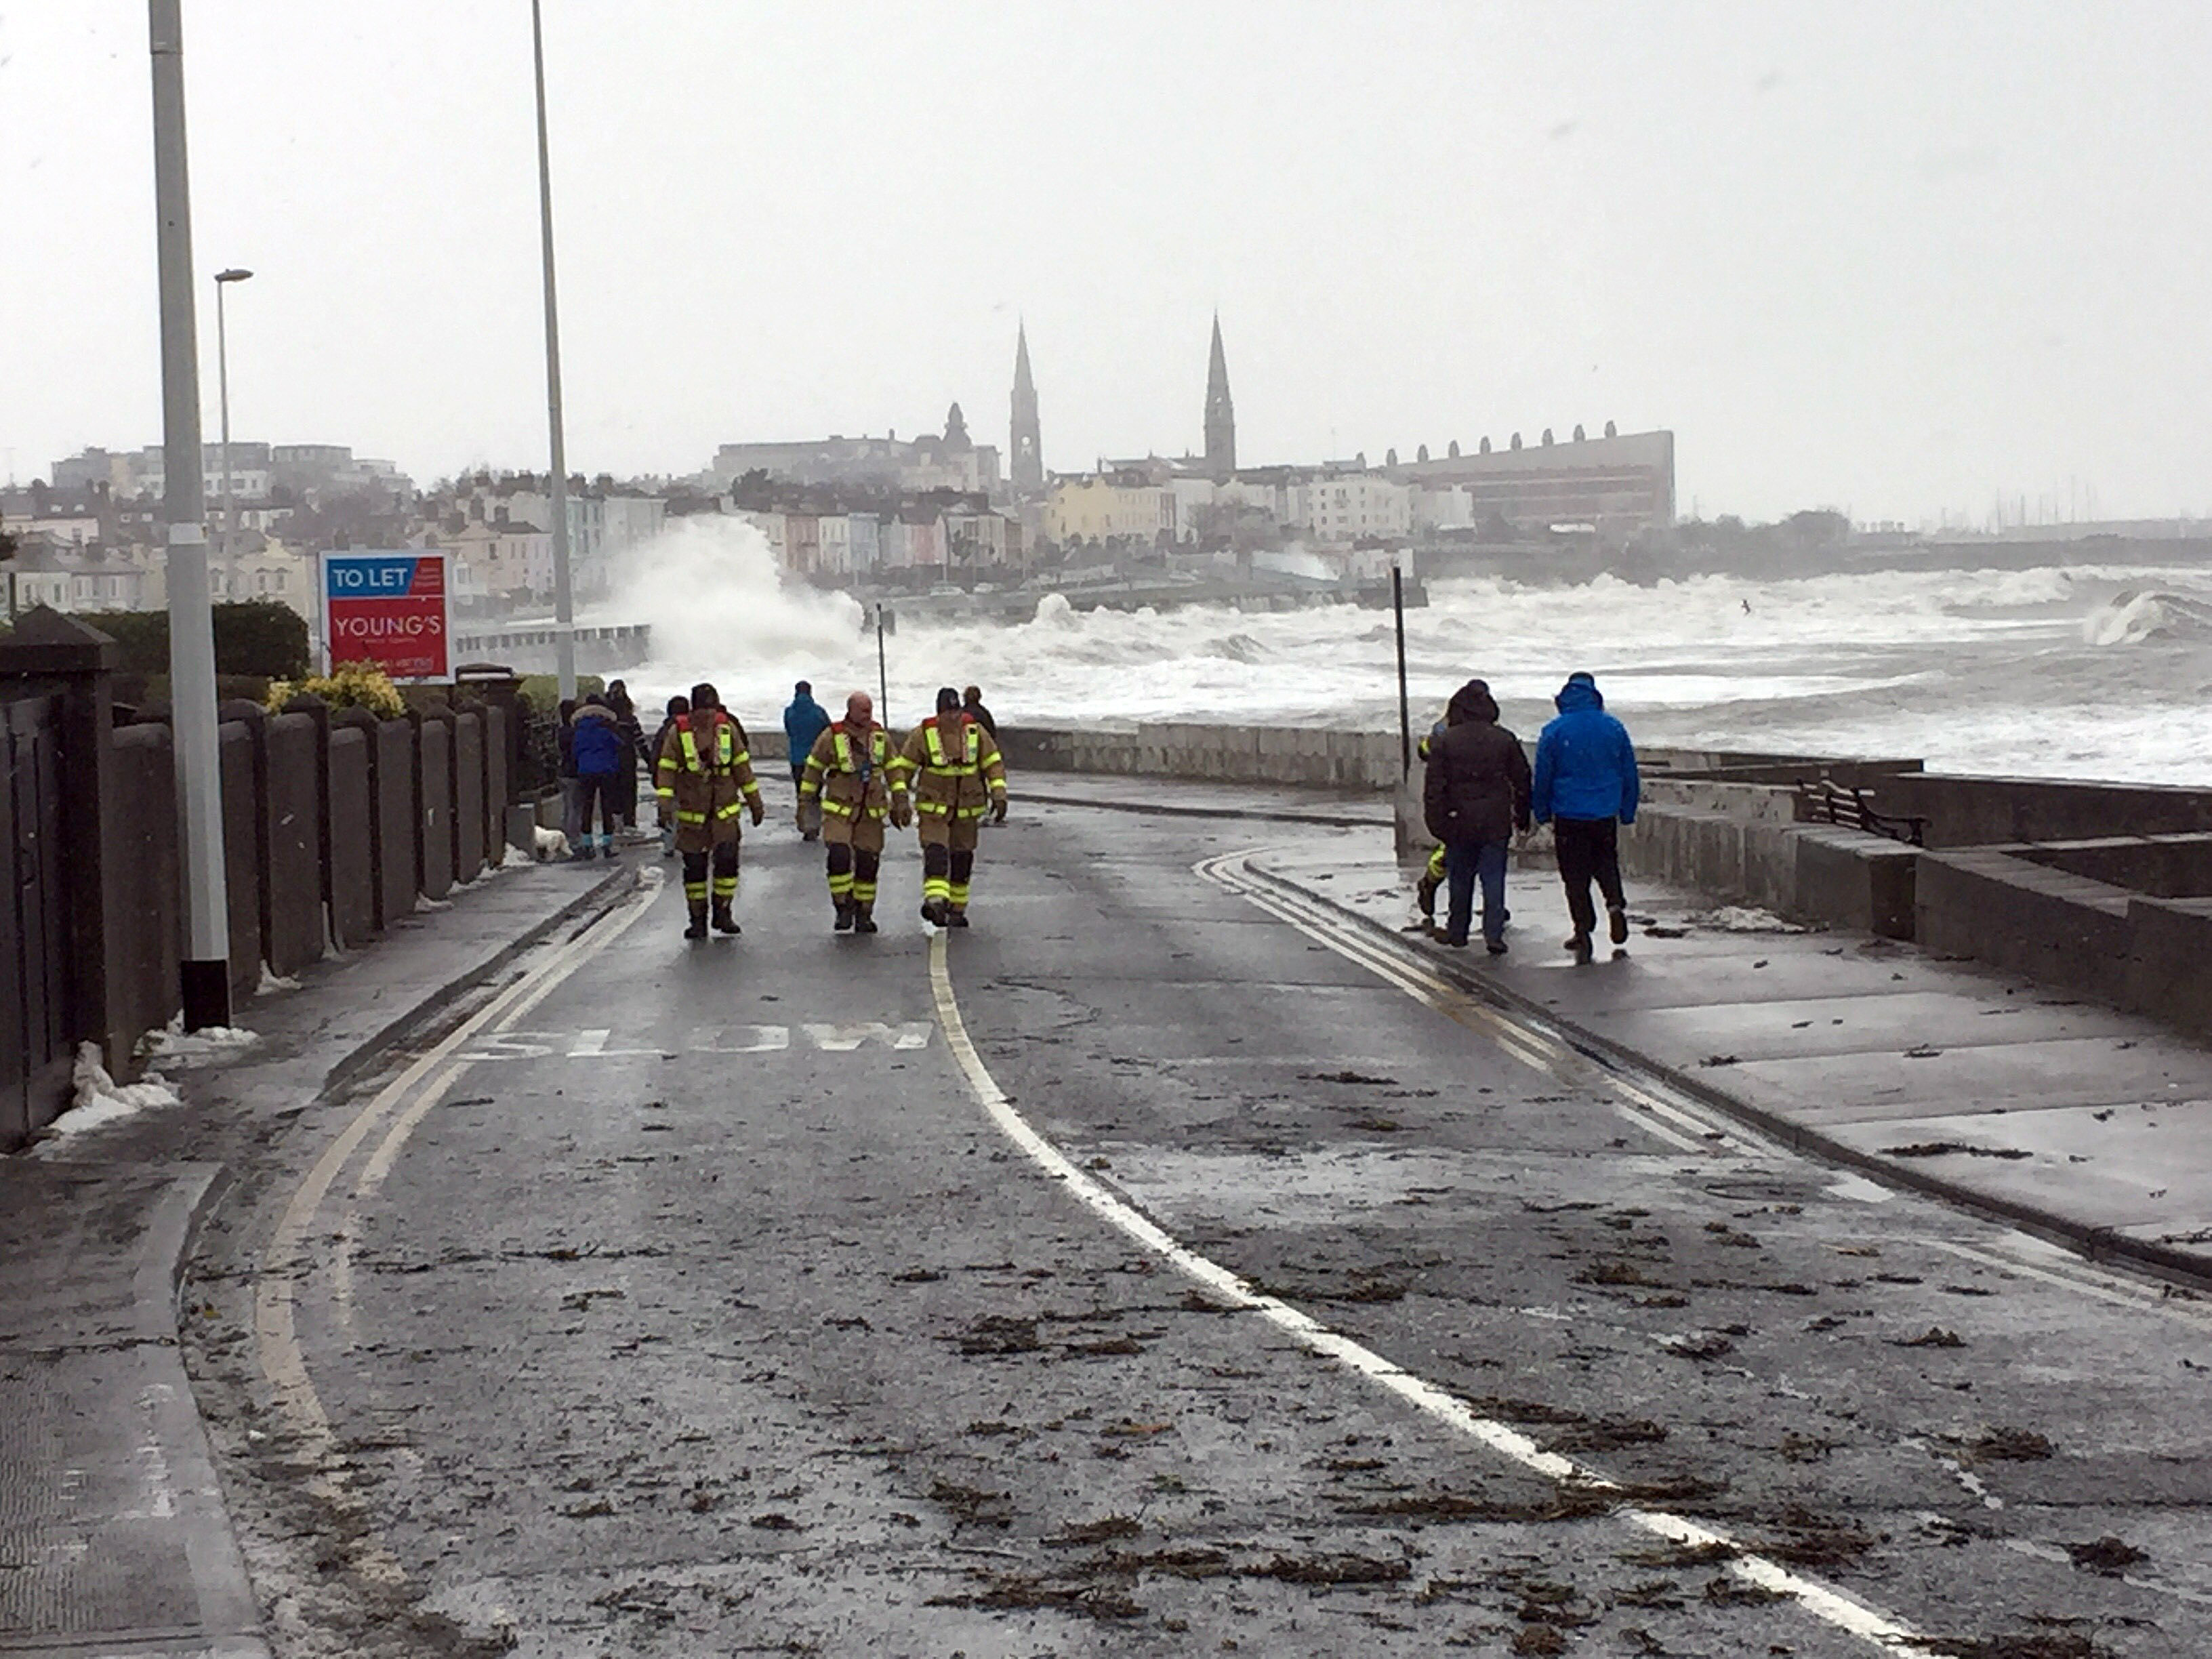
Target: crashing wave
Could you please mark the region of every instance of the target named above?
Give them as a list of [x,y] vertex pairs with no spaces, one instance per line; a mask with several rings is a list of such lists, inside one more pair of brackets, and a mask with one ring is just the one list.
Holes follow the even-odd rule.
[[2084,617],[2081,634],[2086,643],[2098,647],[2130,645],[2160,641],[2212,639],[2212,605],[2165,591],[2122,592]]

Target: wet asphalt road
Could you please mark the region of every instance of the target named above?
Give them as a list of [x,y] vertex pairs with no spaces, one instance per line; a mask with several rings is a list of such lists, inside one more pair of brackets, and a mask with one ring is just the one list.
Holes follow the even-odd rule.
[[[1188,1246],[1626,1491],[1563,1487],[1211,1296],[1051,1180],[986,1115],[939,1022],[911,848],[890,858],[878,939],[833,938],[817,852],[776,827],[747,842],[742,939],[686,945],[676,892],[589,935],[542,1000],[493,1006],[410,1087],[394,1072],[293,1121],[234,1194],[194,1269],[190,1357],[277,1645],[284,1653],[969,1655],[1588,1653],[1834,1656],[1881,1651],[1847,1625],[1636,1525],[1632,1510],[1685,1516],[1972,1659],[2212,1654],[2211,1305],[2107,1277],[2013,1233],[1698,1125],[1648,1127],[1580,1060],[1500,1045],[1479,1014],[1423,1000],[1193,870],[1201,859],[1304,834],[1295,828],[1032,807],[985,838],[972,930],[945,940],[948,978],[983,1066],[1036,1130]],[[1557,945],[1549,915],[1522,918],[1519,949]]]

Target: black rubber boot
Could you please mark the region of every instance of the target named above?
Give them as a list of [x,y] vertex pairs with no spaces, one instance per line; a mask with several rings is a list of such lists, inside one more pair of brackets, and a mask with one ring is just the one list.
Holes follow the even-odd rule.
[[872,918],[872,907],[856,907],[853,921],[854,930],[860,934],[876,934],[879,930]]
[[1616,945],[1625,945],[1630,939],[1630,927],[1626,906],[1608,907],[1610,941]]
[[934,898],[924,901],[921,908],[921,914],[924,919],[934,926],[941,927],[951,925],[949,906],[945,901]]
[[713,927],[719,933],[732,935],[739,933],[742,930],[732,915],[729,901],[719,901],[714,903],[713,913]]
[[1593,948],[1591,940],[1587,935],[1577,934],[1567,942],[1567,946],[1577,965],[1588,965],[1593,959]]
[[956,928],[967,928],[969,925],[965,908],[953,908],[947,911],[945,925]]
[[854,907],[849,900],[841,900],[836,902],[834,931],[840,933],[853,931],[856,925],[856,915]]
[[706,938],[708,932],[708,918],[707,907],[702,903],[694,903],[690,908],[690,921],[684,936],[688,939],[701,939]]

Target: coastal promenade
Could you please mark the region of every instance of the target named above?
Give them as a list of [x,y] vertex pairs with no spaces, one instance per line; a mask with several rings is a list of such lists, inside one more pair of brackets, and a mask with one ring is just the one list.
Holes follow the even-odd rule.
[[[1041,775],[984,842],[971,932],[929,937],[905,848],[889,860],[881,939],[832,936],[818,854],[787,829],[788,784],[771,776],[769,829],[747,839],[742,939],[687,945],[659,860],[507,872],[248,1011],[258,1041],[177,1070],[183,1101],[41,1145],[9,1171],[99,1193],[98,1243],[12,1205],[9,1249],[27,1280],[63,1286],[15,1321],[9,1392],[28,1431],[0,1439],[5,1489],[29,1496],[0,1651],[196,1655],[695,1653],[778,1645],[841,1652],[1624,1652],[2144,1656],[2212,1648],[2212,1316],[2193,1287],[2211,1201],[2203,1050],[2149,1024],[1866,932],[1800,930],[1692,891],[1634,880],[1626,956],[1571,968],[1549,871],[1515,872],[1513,953],[1494,966],[1413,938],[1387,801],[1371,793]],[[118,1345],[161,1375],[86,1360]]]

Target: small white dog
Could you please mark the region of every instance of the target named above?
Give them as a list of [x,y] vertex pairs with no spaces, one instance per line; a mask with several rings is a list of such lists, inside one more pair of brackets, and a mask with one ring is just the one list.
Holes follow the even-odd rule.
[[538,826],[534,830],[533,855],[538,863],[563,860],[570,857],[570,844],[564,832],[560,830]]

